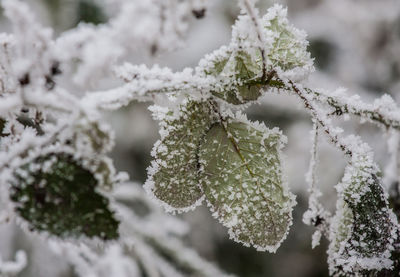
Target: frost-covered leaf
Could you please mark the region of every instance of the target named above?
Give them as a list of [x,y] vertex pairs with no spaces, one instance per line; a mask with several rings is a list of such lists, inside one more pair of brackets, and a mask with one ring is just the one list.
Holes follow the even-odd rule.
[[387,199],[382,187],[378,172],[376,168],[373,164],[366,162],[365,158],[358,159],[353,159],[352,164],[347,167],[342,183],[338,185],[339,199],[337,205],[337,212],[331,223],[331,227],[330,238],[331,242],[328,250],[330,270],[331,274],[335,276],[356,276],[372,271],[390,268],[392,262],[390,258],[396,236],[397,227],[395,221],[395,216],[389,208]]
[[282,175],[280,152],[285,139],[279,130],[275,129],[269,130],[263,125],[252,124],[234,119],[227,121],[226,126],[217,123],[210,129],[201,145],[199,153],[199,159],[201,166],[201,184],[212,211],[222,224],[229,228],[230,235],[235,240],[255,247],[259,250],[275,251],[286,236],[289,227],[292,223],[292,208],[295,202],[294,197],[289,191]]
[[97,180],[91,172],[82,166],[82,161],[75,159],[72,155],[64,153],[50,153],[39,157],[17,169],[14,173],[14,177],[11,183],[10,198],[15,204],[17,213],[29,223],[30,228],[39,231],[46,231],[53,235],[65,238],[77,238],[83,235],[90,238],[96,237],[106,240],[118,238],[118,228],[119,222],[114,217],[113,212],[109,210],[109,200],[100,194],[97,190]]
[[269,67],[274,68],[279,67],[285,71],[291,70],[296,68],[305,70],[308,74],[312,66],[313,62],[307,49],[309,43],[306,39],[306,33],[296,28],[289,23],[287,16],[287,9],[284,9],[281,5],[276,5],[269,9],[267,14],[263,17],[263,21],[266,31],[266,37],[270,36],[272,39],[272,45],[268,53],[268,59],[270,63]]
[[145,185],[145,189],[163,202],[164,207],[170,210],[183,211],[193,207],[201,202],[203,194],[199,186],[198,165],[198,149],[200,142],[214,121],[213,112],[207,102],[202,102],[191,101],[181,105],[176,115],[172,110],[167,110],[161,116],[161,139],[155,145],[152,152],[153,160],[151,166],[148,170],[149,176]]

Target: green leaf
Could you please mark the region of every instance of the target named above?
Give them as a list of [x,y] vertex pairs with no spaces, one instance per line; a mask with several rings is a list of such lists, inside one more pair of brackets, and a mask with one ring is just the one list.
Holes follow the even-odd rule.
[[97,180],[91,172],[82,166],[83,161],[75,159],[72,155],[64,153],[50,153],[39,157],[17,169],[14,173],[14,177],[11,183],[10,198],[16,205],[16,212],[27,221],[32,230],[45,231],[62,238],[77,238],[83,235],[90,238],[96,237],[106,240],[118,238],[118,228],[119,222],[114,217],[113,212],[109,210],[109,200],[97,192]]
[[358,165],[354,166],[350,165],[346,168],[346,172],[341,184],[338,185],[339,195],[336,214],[331,224],[330,244],[328,252],[329,256],[329,261],[331,274],[335,276],[354,276],[357,274],[365,274],[370,271],[386,269],[390,267],[392,263],[390,259],[391,248],[394,242],[396,228],[393,220],[394,216],[389,208],[388,203],[375,167],[366,164],[360,166]]
[[286,9],[276,14],[271,18],[265,17],[268,19],[263,21],[265,28],[273,34],[273,39],[272,46],[268,53],[268,59],[272,68],[280,67],[284,71],[290,70],[295,68],[310,67],[311,69],[313,63],[309,52],[307,51],[308,43],[305,32],[299,30],[290,25],[287,19]]
[[198,159],[197,155],[200,142],[215,119],[213,115],[214,113],[207,102],[200,102],[191,101],[180,106],[180,110],[176,115],[170,110],[161,116],[163,120],[161,122],[161,139],[155,145],[152,152],[154,159],[148,171],[149,175],[145,185],[145,189],[159,199],[167,210],[176,211],[184,211],[191,208],[200,203],[203,195],[199,185],[198,166]]
[[260,250],[275,252],[285,237],[292,222],[292,208],[295,203],[293,195],[289,192],[282,175],[280,153],[284,140],[280,131],[276,129],[270,130],[263,126],[257,126],[229,119],[225,126],[218,123],[210,129],[200,147],[199,160],[201,165],[200,178],[202,187],[212,211],[222,224],[227,227],[232,238],[247,245],[251,245]]

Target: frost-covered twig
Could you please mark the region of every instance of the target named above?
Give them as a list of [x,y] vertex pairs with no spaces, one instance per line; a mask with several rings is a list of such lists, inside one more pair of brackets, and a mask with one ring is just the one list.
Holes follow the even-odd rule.
[[400,115],[399,108],[390,96],[385,94],[380,98],[375,100],[373,104],[365,104],[358,95],[352,96],[348,96],[343,89],[328,93],[323,91],[319,91],[307,89],[308,94],[314,95],[314,99],[321,103],[327,104],[334,109],[333,114],[337,115],[350,114],[357,115],[363,120],[375,123],[388,129],[392,128],[395,129],[400,130]]
[[1,257],[0,255],[0,276],[3,277],[11,277],[16,276],[26,267],[27,263],[27,257],[25,252],[20,250],[21,251],[17,251],[15,257],[15,261],[3,261]]
[[[312,99],[320,104],[326,105],[334,110],[328,114],[330,115],[341,116],[346,114],[359,116],[363,121],[367,121],[389,129],[391,128],[400,130],[400,115],[399,108],[392,98],[386,94],[380,98],[375,100],[373,104],[368,104],[364,102],[359,95],[349,96],[343,88],[332,92],[328,92],[323,90],[317,90],[305,87],[304,89],[304,93],[308,94]],[[281,80],[271,80],[267,85],[274,88],[281,89],[293,90],[293,87],[285,85]]]
[[[166,215],[155,206],[153,201],[149,200],[143,192],[137,188],[130,187],[129,189],[134,193],[135,198],[139,198],[151,208],[150,216],[152,220],[145,218],[142,219],[124,206],[119,206],[120,211],[126,218],[125,225],[130,232],[134,232],[134,237],[141,240],[159,254],[178,268],[187,274],[206,277],[219,276],[224,277],[233,276],[235,275],[227,274],[211,263],[206,261],[193,250],[184,245],[179,239],[179,236],[185,235],[189,231],[188,226],[181,221],[168,215]],[[132,197],[126,194],[128,188],[125,184],[125,188],[118,193],[120,199],[130,199],[132,202]],[[131,247],[135,248],[135,241],[130,240],[131,236],[126,236],[126,244]]]
[[[73,75],[75,84],[86,87],[95,84],[97,80],[109,75],[112,66],[138,49],[147,49],[148,53],[154,54],[173,50],[182,46],[188,29],[188,20],[194,4],[199,7],[205,7],[200,3],[192,3],[195,1],[180,1],[176,0],[166,1],[161,0],[149,1],[123,1],[108,1],[118,12],[107,23],[96,26],[89,24],[82,24],[73,30],[63,33],[56,41],[55,50],[60,61],[68,64],[72,60],[79,60],[78,69]],[[135,23],[131,24],[134,18]]]
[[[348,144],[340,137],[341,129],[336,129],[332,127],[330,123],[330,119],[322,112],[317,108],[315,104],[313,99],[307,94],[305,89],[300,86],[301,85],[296,84],[290,80],[286,81],[286,86],[290,87],[290,91],[293,91],[303,102],[305,106],[309,111],[324,131],[328,136],[334,145],[335,145],[339,148],[347,155],[351,157],[353,154],[353,150],[351,144]],[[285,81],[282,81],[278,76],[278,80],[283,83],[285,83]]]
[[322,234],[328,237],[330,214],[328,211],[326,211],[322,204],[318,199],[322,194],[320,190],[316,187],[317,183],[317,178],[316,174],[318,161],[318,123],[314,118],[313,123],[313,129],[311,133],[312,137],[311,159],[310,160],[309,169],[306,175],[306,180],[308,184],[308,191],[310,194],[308,204],[309,206],[307,211],[303,215],[303,222],[308,225],[314,225],[317,229],[313,235],[312,240],[312,248],[316,247],[319,243]]
[[203,92],[209,92],[212,88],[216,80],[212,77],[207,77],[199,76],[190,68],[174,73],[170,68],[161,68],[157,65],[150,68],[144,65],[136,66],[130,64],[126,64],[116,69],[116,74],[120,79],[124,80],[127,84],[117,88],[105,91],[95,92],[88,93],[82,100],[82,102],[94,107],[110,109],[117,109],[125,105],[134,100],[145,101],[154,101],[154,96],[164,94],[181,95],[199,95]]

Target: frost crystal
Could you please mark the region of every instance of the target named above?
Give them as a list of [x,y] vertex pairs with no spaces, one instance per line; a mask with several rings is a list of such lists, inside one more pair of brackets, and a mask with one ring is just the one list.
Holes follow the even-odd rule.
[[207,134],[200,148],[199,156],[201,165],[201,184],[211,209],[214,214],[224,226],[228,227],[231,237],[235,240],[243,243],[248,246],[252,245],[261,251],[266,250],[274,253],[286,236],[289,227],[292,223],[291,209],[295,203],[294,196],[290,193],[282,175],[280,153],[284,140],[280,131],[276,129],[270,130],[262,125],[257,126],[238,119],[230,119],[225,123],[219,123],[214,125]]

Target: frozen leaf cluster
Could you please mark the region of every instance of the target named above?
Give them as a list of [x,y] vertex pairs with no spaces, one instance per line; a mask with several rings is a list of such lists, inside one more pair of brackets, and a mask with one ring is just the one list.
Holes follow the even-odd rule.
[[145,186],[147,190],[164,204],[169,211],[186,211],[201,203],[204,197],[214,215],[223,225],[227,227],[232,238],[249,246],[253,246],[260,250],[275,252],[286,235],[292,222],[291,210],[294,204],[294,197],[289,191],[282,174],[281,153],[285,138],[277,128],[271,130],[260,124],[251,123],[240,114],[233,116],[228,116],[221,122],[212,108],[213,102],[188,102],[180,108],[178,115],[174,115],[173,111],[166,109],[162,118],[161,140],[156,143],[153,150],[154,159],[149,170],[149,178]]
[[199,64],[198,71],[206,75],[215,77],[221,85],[213,90],[212,94],[232,104],[241,104],[257,100],[261,95],[262,89],[272,79],[271,71],[278,71],[285,75],[293,77],[296,76],[297,80],[304,79],[313,69],[313,64],[310,54],[307,50],[308,43],[306,39],[306,34],[290,25],[287,18],[287,10],[278,5],[273,6],[275,7],[270,8],[265,16],[260,21],[263,27],[261,36],[265,38],[264,43],[260,46],[259,39],[252,31],[252,20],[249,15],[240,15],[233,27],[231,43],[206,56]]

